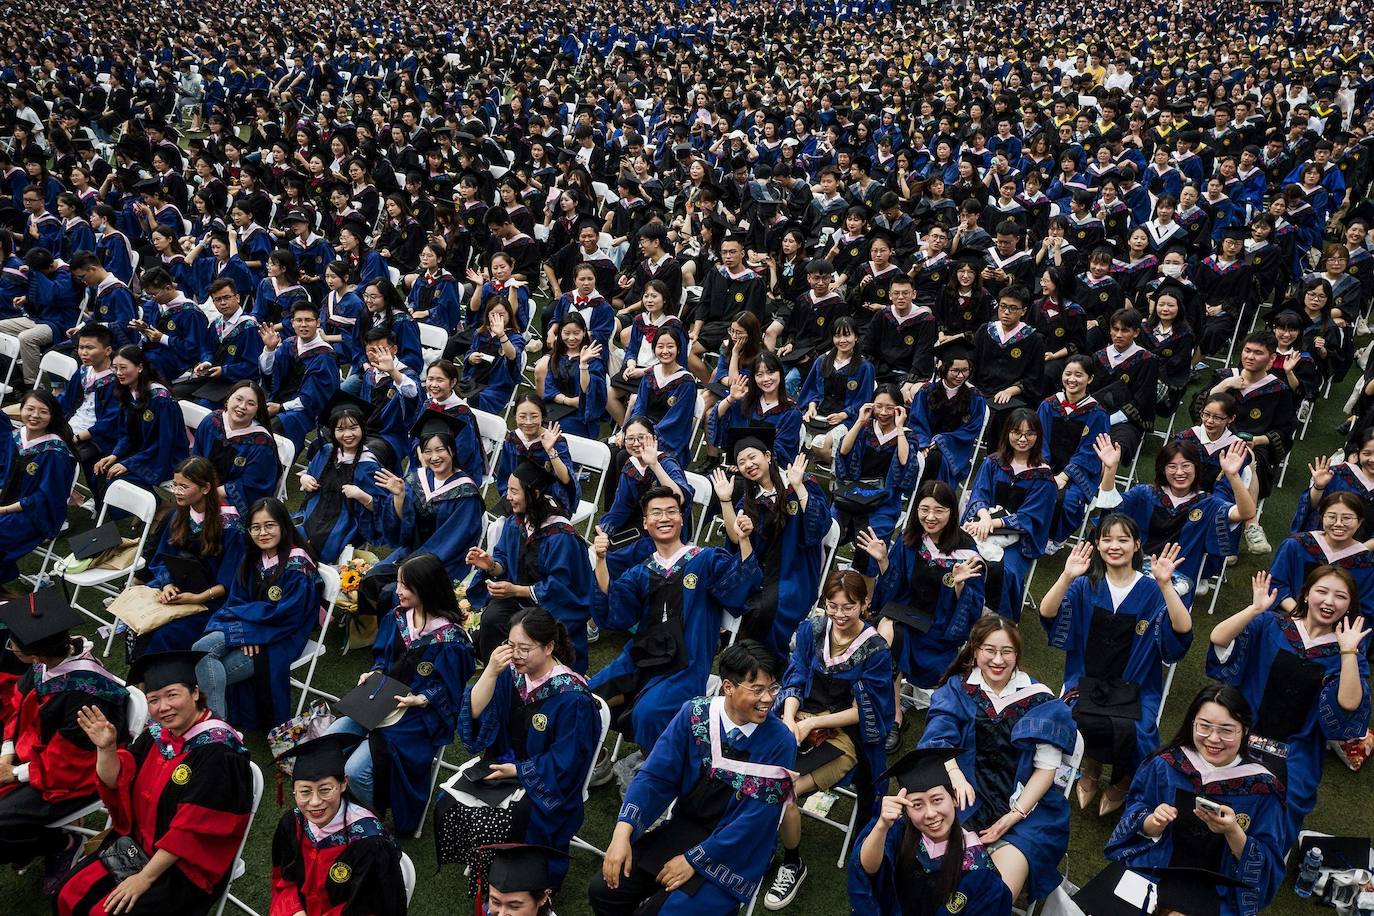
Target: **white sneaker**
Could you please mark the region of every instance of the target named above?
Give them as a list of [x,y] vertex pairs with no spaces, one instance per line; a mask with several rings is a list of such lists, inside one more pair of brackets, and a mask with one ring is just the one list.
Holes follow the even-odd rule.
[[803,863],[795,866],[784,864],[778,868],[772,884],[766,894],[764,901],[765,908],[771,911],[780,910],[792,903],[807,875],[806,865]]
[[1245,546],[1248,553],[1255,554],[1267,554],[1272,552],[1272,548],[1266,537],[1263,529],[1259,524],[1252,522],[1246,525],[1244,534]]
[[603,745],[599,750],[596,762],[594,766],[590,785],[594,787],[604,785],[610,782],[614,775],[613,770],[614,762],[611,757],[610,749]]
[[1212,584],[1212,580],[1208,579],[1203,579],[1197,583],[1195,590],[1195,597],[1202,597],[1208,594],[1211,590]]
[[1045,552],[1045,556],[1053,556],[1060,552],[1065,547],[1064,543],[1052,540],[1047,542]]

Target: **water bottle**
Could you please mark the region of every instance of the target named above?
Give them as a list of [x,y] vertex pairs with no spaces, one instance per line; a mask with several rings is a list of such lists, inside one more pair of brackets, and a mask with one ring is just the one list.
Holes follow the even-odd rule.
[[1320,871],[1323,860],[1323,854],[1320,848],[1314,846],[1306,854],[1301,864],[1294,887],[1295,893],[1302,897],[1307,898],[1312,896],[1315,883],[1320,875]]

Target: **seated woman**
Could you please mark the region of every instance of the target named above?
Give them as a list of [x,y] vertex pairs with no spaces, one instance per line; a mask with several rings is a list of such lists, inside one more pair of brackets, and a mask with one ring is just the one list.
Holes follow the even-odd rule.
[[968,475],[975,449],[988,414],[985,398],[970,382],[972,362],[966,349],[958,347],[943,348],[937,363],[937,381],[921,386],[912,399],[908,426],[910,438],[921,459],[920,481],[939,480],[952,487],[961,487]]
[[[613,307],[596,289],[596,268],[586,263],[575,266],[573,270],[574,289],[565,292],[551,303],[545,321],[545,346],[552,352],[561,326],[569,314],[576,313],[580,315],[591,339],[602,347],[603,352],[609,354],[611,339],[615,326],[615,313]],[[542,382],[548,370],[549,360],[547,356],[537,362],[534,371],[534,379],[537,388],[542,388]]]
[[297,745],[278,756],[278,763],[292,762],[291,785],[296,807],[282,814],[271,842],[273,913],[364,913],[379,916],[405,916],[408,906],[400,865],[402,851],[376,815],[350,797],[345,761],[358,739],[351,735],[325,735]]
[[[186,650],[202,635],[213,612],[219,609],[242,565],[246,534],[238,509],[222,500],[217,472],[208,459],[193,455],[180,463],[172,476],[173,509],[166,520],[143,575],[144,584],[159,591],[159,602],[170,605],[203,604],[207,610],[179,618],[152,631],[130,636],[130,658],[137,658],[146,652]],[[188,572],[180,567],[180,561],[191,561],[199,567],[201,582],[188,582]],[[192,586],[205,586],[195,591]]]
[[[1208,394],[1202,404],[1198,424],[1174,435],[1175,440],[1189,443],[1196,447],[1201,461],[1198,484],[1201,488],[1215,493],[1228,501],[1234,501],[1230,482],[1221,470],[1220,459],[1232,444],[1245,441],[1230,430],[1237,413],[1236,399],[1230,394],[1224,392],[1219,394]],[[1248,449],[1239,475],[1253,495],[1258,493],[1258,482],[1252,454]]]
[[677,340],[679,356],[689,348],[687,331],[678,317],[668,312],[668,286],[661,280],[654,279],[646,282],[639,304],[643,310],[635,314],[631,322],[617,334],[618,343],[624,348],[624,360],[621,371],[610,379],[608,390],[608,408],[615,422],[624,423],[627,398],[636,391],[641,379],[650,371],[657,360],[654,350],[659,334],[669,334]]
[[1019,622],[1032,562],[1045,554],[1055,501],[1055,489],[1049,466],[1042,461],[1040,421],[1035,413],[1025,407],[1011,410],[1001,428],[997,453],[981,463],[968,498],[963,518],[964,527],[990,562],[985,587],[985,605],[1005,617]]
[[549,848],[536,845],[495,845],[491,850],[491,859],[479,881],[480,888],[476,901],[476,906],[491,914],[552,914],[552,895],[558,884],[555,875],[567,873],[568,855]]
[[256,382],[244,380],[237,383],[230,389],[223,409],[215,410],[203,419],[197,428],[192,447],[192,454],[210,459],[220,480],[219,497],[237,508],[241,516],[245,516],[248,508],[259,500],[275,495],[282,470],[278,461],[276,442],[271,433],[265,392]]
[[1149,557],[1149,575],[1143,573],[1139,529],[1127,515],[1110,514],[1100,522],[1094,544],[1080,543],[1067,558],[1062,573],[1040,602],[1040,618],[1049,635],[1049,645],[1065,652],[1064,691],[1085,741],[1085,751],[1076,790],[1080,806],[1086,809],[1098,790],[1103,763],[1112,765],[1112,780],[1102,797],[1098,814],[1108,815],[1121,807],[1129,783],[1141,761],[1159,746],[1157,719],[1163,699],[1162,666],[1180,662],[1192,642],[1192,619],[1172,584],[1173,571],[1180,559],[1178,545],[1166,545],[1158,556]]
[[[799,624],[790,658],[774,708],[796,737],[798,748],[794,793],[798,800],[814,791],[827,791],[852,778],[860,810],[870,810],[875,799],[874,786],[885,767],[884,739],[894,723],[893,695],[890,689],[892,661],[888,646],[869,621],[869,588],[863,576],[851,569],[832,573],[824,585],[825,617],[808,617]],[[784,809],[780,830],[784,858],[763,901],[770,911],[791,904],[808,872],[800,857],[802,814],[795,804]]]
[[506,498],[511,514],[503,522],[491,554],[475,546],[466,551],[465,562],[483,577],[469,589],[469,597],[475,600],[483,589],[489,597],[478,633],[478,657],[485,662],[508,637],[511,618],[524,608],[537,605],[552,614],[571,635],[574,653],[566,659],[579,674],[585,674],[588,665],[586,633],[590,611],[587,599],[595,585],[586,545],[567,519],[550,492],[554,477],[535,464],[526,462],[518,466],[509,478]]
[[606,415],[606,373],[603,348],[590,338],[584,321],[579,313],[574,312],[565,317],[549,356],[550,369],[545,378],[542,393],[545,403],[550,406],[549,414],[555,418],[567,433],[593,439],[598,438],[600,426]]
[[1157,364],[1157,379],[1158,387],[1156,417],[1170,416],[1177,410],[1192,374],[1193,356],[1196,345],[1196,337],[1183,312],[1183,303],[1177,287],[1165,286],[1158,295],[1150,317],[1137,342],[1156,357]]
[[1058,866],[1067,849],[1069,812],[1068,799],[1053,785],[1064,756],[1074,752],[1078,734],[1068,707],[1046,686],[1019,669],[1021,638],[1016,625],[994,614],[979,619],[944,683],[933,694],[920,747],[960,747],[966,750],[946,765],[964,821],[990,849],[993,862],[1015,899],[1025,889],[1030,900],[1041,900],[1061,882]]
[[[120,406],[120,434],[111,453],[97,461],[94,467],[97,478],[102,478],[101,493],[109,481],[121,479],[151,491],[170,478],[174,467],[190,454],[182,413],[172,393],[162,384],[140,348],[136,346],[124,346],[118,351],[113,362],[118,385],[117,396]],[[97,484],[92,478],[93,491]]]
[[1155,459],[1155,484],[1137,484],[1121,495],[1116,489],[1116,476],[1121,458],[1121,449],[1108,434],[1099,435],[1094,447],[1103,467],[1100,488],[1094,507],[1128,515],[1134,520],[1142,536],[1145,554],[1158,553],[1166,543],[1177,543],[1184,558],[1175,571],[1185,585],[1182,596],[1185,606],[1191,608],[1199,590],[1204,556],[1219,558],[1237,554],[1239,525],[1255,517],[1256,503],[1239,475],[1248,454],[1245,444],[1236,442],[1219,458],[1222,470],[1231,485],[1234,503],[1202,488],[1198,475],[1203,463],[1197,448],[1188,443],[1173,441],[1161,447]]
[[448,335],[452,335],[464,318],[460,283],[443,265],[447,250],[442,243],[432,241],[420,248],[419,259],[420,274],[415,278],[407,299],[407,305],[414,320],[442,329]]
[[315,454],[306,470],[300,474],[300,486],[305,498],[300,525],[306,541],[323,563],[336,564],[347,546],[362,546],[376,535],[375,511],[387,494],[375,480],[382,466],[366,445],[366,417],[357,405],[345,404],[334,409],[327,422],[324,435],[325,444]]
[[445,422],[433,430],[448,429],[454,436],[457,449],[456,458],[459,468],[475,480],[483,478],[486,474],[487,460],[476,419],[467,401],[459,392],[461,374],[457,366],[447,360],[441,358],[433,361],[426,369],[422,379],[425,397],[412,430],[414,436],[408,453],[413,462],[418,454],[418,439],[425,426],[433,426],[425,420],[433,412],[443,413],[459,421],[455,424]]
[[[300,656],[310,632],[317,626],[321,600],[321,584],[313,555],[293,524],[285,506],[274,497],[257,501],[247,514],[249,539],[240,568],[221,607],[211,615],[204,634],[191,648],[205,654],[197,664],[197,681],[204,689],[207,703],[212,710],[232,712],[231,720],[244,729],[266,730],[290,717],[290,665]],[[227,691],[235,686],[232,698]]]
[[1345,461],[1332,461],[1324,455],[1317,455],[1309,465],[1310,485],[1301,493],[1290,530],[1294,535],[1320,528],[1320,517],[1316,509],[1326,495],[1338,492],[1348,492],[1357,496],[1364,506],[1364,522],[1354,536],[1363,541],[1374,535],[1369,521],[1374,514],[1374,426],[1361,431],[1354,439],[1354,450],[1347,446]]
[[703,393],[704,457],[693,470],[707,475],[721,462],[723,436],[719,402],[730,394],[738,379],[750,377],[760,355],[765,350],[759,318],[749,311],[741,311],[732,316],[728,329],[728,338],[710,376],[710,381]]
[[488,413],[501,414],[521,379],[520,374],[521,357],[527,342],[526,336],[516,328],[511,307],[505,299],[493,299],[473,333],[471,343],[463,357],[463,373],[460,388],[466,398],[475,399],[478,407]]
[[1338,492],[1325,495],[1317,506],[1316,516],[1320,523],[1320,530],[1305,531],[1285,539],[1276,551],[1269,571],[1277,598],[1276,611],[1291,612],[1299,607],[1299,594],[1308,576],[1319,566],[1331,565],[1345,570],[1355,583],[1359,612],[1367,620],[1374,616],[1374,553],[1357,536],[1366,523],[1365,503],[1351,491]]
[[1248,743],[1251,758],[1271,769],[1286,786],[1284,842],[1295,842],[1305,817],[1315,808],[1327,743],[1361,737],[1366,733],[1371,711],[1368,667],[1363,642],[1370,632],[1358,614],[1358,594],[1351,574],[1338,566],[1321,565],[1306,575],[1293,607],[1277,613],[1270,612],[1278,600],[1268,573],[1257,572],[1252,580],[1252,604],[1214,627],[1205,669],[1208,676],[1238,688],[1255,712],[1253,730]]
[[395,548],[383,563],[374,564],[359,586],[359,613],[376,614],[393,600],[384,594],[390,587],[400,563],[405,557],[422,552],[434,555],[451,572],[453,580],[463,580],[471,574],[464,561],[469,548],[480,543],[485,513],[477,483],[455,467],[455,441],[447,431],[428,435],[421,441],[420,462],[404,479],[383,468],[377,472],[375,483],[391,497],[373,509],[379,539]]
[[52,894],[80,848],[82,837],[47,827],[96,800],[96,749],[77,722],[82,708],[96,708],[116,724],[119,742],[130,740],[126,724],[127,689],[91,655],[91,642],[70,633],[83,620],[58,589],[47,589],[0,608],[0,622],[6,627],[9,651],[27,669],[14,686],[15,712],[4,728],[5,743],[0,752],[0,863],[22,867],[38,856],[45,857],[45,893]]
[[299,282],[300,272],[294,255],[289,249],[278,249],[268,254],[265,260],[265,275],[258,284],[252,310],[253,316],[260,326],[279,326],[289,323],[295,306],[298,302],[309,301],[309,294]]
[[646,372],[629,404],[627,415],[630,419],[643,417],[652,421],[661,449],[685,468],[691,452],[691,440],[695,422],[697,391],[694,377],[681,365],[679,339],[672,333],[657,335],[653,349],[656,361]]
[[713,475],[713,485],[721,504],[721,513],[728,539],[737,545],[743,537],[735,525],[736,514],[748,517],[752,523],[751,544],[763,579],[751,595],[740,634],[765,644],[779,658],[788,657],[790,641],[798,625],[813,609],[821,580],[825,538],[832,524],[826,495],[817,482],[806,474],[807,458],[797,455],[784,472],[776,458],[772,426],[733,428],[727,445],[732,461],[738,469],[742,494],[731,504],[736,484],[719,469]]
[[831,459],[837,443],[844,439],[847,427],[856,424],[861,406],[871,399],[874,388],[874,366],[857,353],[857,333],[853,319],[841,316],[832,326],[833,348],[813,362],[796,398],[811,453],[822,460]]
[[[249,752],[234,729],[210,713],[194,679],[198,652],[147,653],[132,666],[127,681],[141,686],[148,699],[150,725],[127,750],[118,748],[120,728],[95,706],[82,707],[76,722],[96,751],[97,790],[113,824],[96,854],[85,857],[68,873],[53,903],[58,916],[98,916],[119,911],[135,914],[178,913],[207,916],[219,901],[251,818],[253,799]],[[119,883],[99,856],[126,837],[149,857],[141,871]]]
[[[1285,792],[1282,781],[1260,763],[1246,759],[1253,723],[1250,705],[1240,691],[1229,685],[1207,684],[1194,698],[1173,741],[1143,762],[1130,785],[1124,812],[1105,848],[1106,856],[1135,870],[1174,866],[1203,869],[1244,881],[1242,887],[1217,887],[1224,916],[1256,916],[1272,902],[1285,873],[1284,857],[1294,838],[1286,833]],[[1201,807],[1199,802],[1213,802],[1216,806]]]
[[852,912],[881,916],[1011,916],[1013,899],[979,834],[964,829],[958,811],[958,803],[947,766],[964,751],[960,748],[926,748],[913,750],[882,774],[884,785],[890,776],[898,781],[899,794],[883,796],[878,814],[857,834],[848,868],[848,893]]
[[715,442],[728,452],[731,430],[768,426],[774,430],[772,449],[779,464],[789,465],[800,452],[801,413],[785,389],[783,365],[771,351],[763,351],[751,368],[753,373],[736,376],[729,393],[716,407],[718,419]]
[[1097,438],[1110,430],[1108,414],[1087,391],[1095,371],[1096,361],[1088,354],[1075,354],[1068,357],[1060,374],[1061,391],[1042,400],[1037,412],[1042,431],[1041,446],[1044,462],[1049,465],[1057,490],[1056,506],[1046,551],[1052,553],[1079,530],[1098,491],[1101,478],[1101,463],[1094,449]]
[[[573,652],[566,628],[547,611],[538,606],[522,609],[510,620],[509,640],[496,647],[480,678],[465,692],[459,718],[459,736],[467,750],[476,755],[441,792],[435,813],[436,833],[452,830],[458,839],[454,861],[480,866],[481,847],[503,843],[532,843],[565,852],[584,819],[583,784],[598,749],[601,732],[600,706],[581,676],[565,664]],[[555,890],[561,883],[568,863],[563,859],[550,877]]]
[[520,463],[527,460],[539,465],[555,476],[557,482],[551,486],[551,492],[559,502],[564,514],[574,513],[580,502],[580,493],[576,477],[576,470],[558,422],[545,427],[546,407],[542,399],[532,393],[527,392],[516,397],[514,408],[514,428],[507,433],[501,445],[494,476],[499,493],[504,499],[508,477]]
[[[984,564],[971,537],[957,525],[958,500],[949,486],[936,479],[922,484],[913,497],[914,505],[900,538],[890,546],[872,531],[859,533],[855,544],[875,562],[878,574],[873,596],[880,618],[877,628],[891,647],[897,673],[897,690],[903,676],[919,691],[934,688],[957,655],[984,606],[985,582],[982,573]],[[896,751],[906,724],[900,702],[897,706],[897,726],[888,736],[887,751]]]
[[[903,511],[906,498],[914,487],[919,465],[907,428],[908,417],[899,387],[885,382],[876,389],[872,402],[860,407],[856,421],[845,431],[834,460],[836,484],[832,515],[841,526],[840,543],[848,543],[860,531],[868,529],[885,542],[890,538]],[[871,580],[874,576],[871,556],[856,549],[852,566]]]
[[[691,506],[694,491],[686,479],[683,467],[673,455],[660,452],[654,423],[647,417],[639,416],[628,421],[622,433],[627,459],[621,467],[609,508],[598,520],[599,527],[611,537],[612,545],[607,561],[613,579],[652,554],[652,541],[642,527],[640,505],[644,496],[650,489],[662,487],[673,491],[684,506]],[[690,536],[690,512],[684,520],[684,528]]]
[[0,496],[0,583],[16,579],[19,560],[34,552],[39,545],[58,536],[67,517],[68,501],[76,477],[77,461],[72,449],[71,431],[57,401],[48,390],[36,389],[25,394],[20,402],[20,428],[0,437],[0,480],[4,483]]
[[[465,621],[443,562],[432,554],[418,553],[404,560],[395,570],[395,604],[379,619],[371,669],[359,678],[359,685],[376,671],[408,685],[410,693],[396,698],[399,718],[374,730],[347,760],[346,775],[359,802],[380,814],[390,809],[397,834],[411,834],[418,830],[430,790],[430,773],[434,754],[452,742],[458,725],[465,684],[475,671],[474,649],[463,625]],[[328,734],[368,735],[367,730],[346,716],[330,725]],[[385,756],[374,758],[374,747]]]

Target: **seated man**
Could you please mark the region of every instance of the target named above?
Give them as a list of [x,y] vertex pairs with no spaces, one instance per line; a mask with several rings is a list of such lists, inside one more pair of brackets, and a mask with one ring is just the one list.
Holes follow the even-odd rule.
[[[593,877],[589,887],[590,908],[598,916],[627,916],[645,909],[662,914],[734,914],[751,899],[769,863],[784,805],[793,792],[790,772],[796,759],[796,742],[791,730],[770,712],[779,689],[777,660],[761,644],[745,640],[720,653],[721,697],[696,697],[683,704],[628,788],[600,874]],[[674,801],[673,816],[657,827],[649,829]]]
[[1134,309],[1118,309],[1110,316],[1109,345],[1096,353],[1096,367],[1089,392],[1109,414],[1111,438],[1121,447],[1124,460],[1129,461],[1133,459],[1147,431],[1153,427],[1157,394],[1157,362],[1153,354],[1136,343],[1142,324],[1142,316]]
[[258,357],[262,347],[257,322],[243,305],[237,288],[232,280],[222,277],[211,284],[209,289],[210,299],[219,316],[212,323],[191,378],[173,385],[173,392],[178,399],[196,399],[204,406],[211,408],[221,407],[229,392],[237,382],[247,379],[256,380],[258,376]]
[[148,297],[141,305],[141,315],[129,324],[139,333],[139,342],[149,361],[168,382],[177,380],[198,362],[209,338],[209,322],[199,306],[180,291],[171,275],[161,267],[155,267],[143,273],[141,280],[143,289]]
[[258,362],[268,388],[268,413],[273,419],[273,429],[291,440],[299,453],[303,446],[306,434],[316,426],[324,406],[339,388],[339,375],[333,348],[320,333],[318,313],[308,300],[300,299],[292,307],[290,322],[296,336],[283,343],[277,326],[259,325],[259,334],[264,346]]

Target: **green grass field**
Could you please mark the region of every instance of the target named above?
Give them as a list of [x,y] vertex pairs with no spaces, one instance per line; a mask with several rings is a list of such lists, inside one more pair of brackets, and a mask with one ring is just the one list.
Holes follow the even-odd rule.
[[[1270,558],[1242,555],[1221,595],[1216,617],[1205,616],[1206,601],[1201,599],[1192,651],[1180,666],[1164,714],[1162,734],[1172,736],[1189,699],[1204,682],[1203,659],[1208,634],[1217,620],[1242,608],[1249,597],[1248,577]],[[1267,501],[1263,518],[1270,541],[1276,546],[1287,531],[1298,496],[1306,482],[1306,463],[1313,455],[1332,452],[1340,442],[1333,431],[1343,418],[1339,412],[1352,383],[1318,404],[1308,438],[1297,445],[1286,484]],[[1348,834],[1365,830],[1374,807],[1373,774],[1353,774],[1329,755],[1318,806],[1307,822],[1308,829]],[[808,819],[803,834],[803,854],[810,872],[804,891],[787,911],[834,914],[848,910],[844,871],[835,866],[842,834]],[[267,913],[270,893],[270,837],[283,810],[277,807],[264,737],[250,734],[247,740],[256,760],[268,773],[268,786],[245,853],[247,874],[232,887],[235,895],[260,913]],[[418,879],[411,912],[425,916],[472,911],[465,878],[455,865],[436,873],[431,824],[421,839],[402,838],[402,845],[417,865]],[[1064,868],[1074,883],[1082,884],[1104,865],[1102,851],[1115,820],[1081,812],[1074,805],[1072,837]],[[36,863],[26,875],[0,869],[0,911],[17,916],[47,913],[50,905],[40,891],[41,865]],[[337,695],[350,687],[367,664],[364,652],[341,656],[338,637],[331,636],[329,653],[322,659],[316,683]],[[589,913],[585,893],[586,882],[601,861],[590,853],[573,851],[571,872],[555,904],[561,916]],[[1026,649],[1022,667],[1057,688],[1062,672],[1062,654],[1048,649],[1043,629],[1031,622],[1024,630]],[[580,836],[604,847],[620,802],[613,785],[593,790]],[[1294,896],[1287,882],[1269,911],[1280,915],[1313,912],[1317,905]],[[611,633],[592,647],[592,670],[605,665],[622,643]],[[1051,561],[1041,565],[1031,591],[1038,598],[1057,575],[1062,562]],[[1149,438],[1138,476],[1152,477],[1153,455],[1160,440]],[[72,531],[88,530],[92,522],[84,512],[72,512]],[[108,663],[117,674],[126,670],[118,647]],[[914,744],[921,731],[919,719],[905,737],[904,748]],[[22,564],[28,572],[38,568],[36,556]],[[848,816],[843,801],[831,815]],[[450,761],[465,756],[459,747]],[[292,477],[293,505],[297,494]]]

